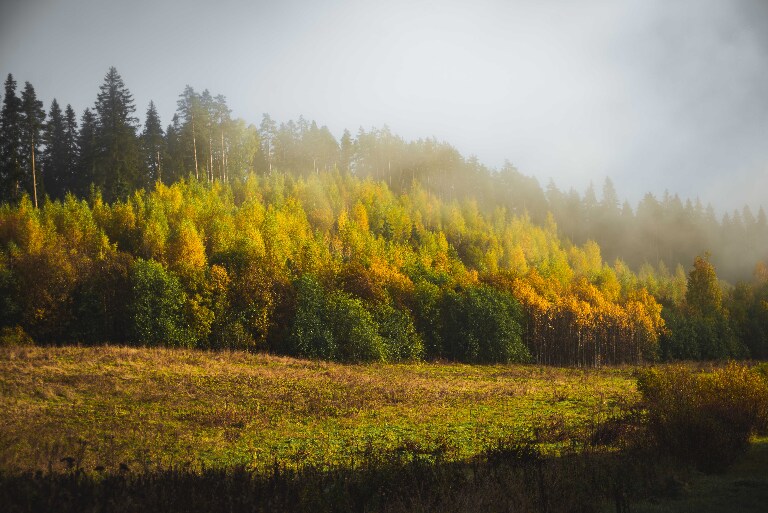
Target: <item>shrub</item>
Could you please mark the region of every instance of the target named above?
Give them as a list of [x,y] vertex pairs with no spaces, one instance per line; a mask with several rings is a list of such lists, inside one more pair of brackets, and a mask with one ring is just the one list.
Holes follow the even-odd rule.
[[333,359],[337,358],[337,348],[335,340],[327,321],[328,316],[326,294],[321,284],[313,276],[306,274],[296,281],[297,305],[288,340],[289,350],[293,355],[310,358]]
[[651,369],[640,371],[637,378],[638,389],[642,395],[647,414],[649,432],[659,449],[690,463],[705,472],[721,472],[746,450],[751,434],[765,426],[768,415],[768,385],[759,374],[742,365],[731,363],[725,367],[706,373],[696,373],[683,366],[674,366],[661,369]]
[[421,360],[424,355],[424,345],[422,339],[416,330],[412,319],[408,314],[396,309],[388,303],[379,303],[373,311],[374,318],[378,325],[378,332],[385,344],[389,361],[412,360]]
[[296,311],[288,338],[290,351],[297,356],[350,362],[361,361],[386,361],[388,356],[388,346],[380,333],[380,326],[361,300],[343,292],[327,293],[314,276],[307,274],[296,281],[297,301]]
[[522,340],[522,330],[520,325],[522,314],[519,304],[510,294],[488,286],[477,286],[458,292],[447,292],[443,298],[443,337],[444,351],[446,356],[460,361],[491,363],[525,362],[530,361],[530,355]]
[[186,295],[174,273],[165,269],[160,262],[138,259],[133,263],[131,270],[131,288],[132,294],[130,312],[132,327],[133,342],[138,345],[184,347],[195,346],[195,339],[186,327],[185,312]]
[[13,327],[3,327],[0,331],[0,347],[16,347],[34,345],[34,341],[32,339],[23,329],[23,328],[17,325]]
[[334,338],[338,347],[338,360],[353,362],[358,361],[385,361],[387,357],[387,348],[383,339],[379,334],[379,327],[360,299],[353,298],[343,293],[338,292],[330,295],[328,306],[329,315],[328,322],[332,329]]

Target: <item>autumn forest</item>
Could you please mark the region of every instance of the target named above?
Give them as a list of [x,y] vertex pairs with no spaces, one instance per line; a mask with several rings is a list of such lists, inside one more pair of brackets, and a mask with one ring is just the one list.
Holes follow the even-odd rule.
[[599,191],[562,191],[552,182],[544,186],[510,164],[492,170],[435,138],[406,141],[386,128],[345,132],[338,141],[327,127],[302,119],[278,123],[265,114],[258,127],[232,115],[224,97],[189,87],[180,93],[175,116],[165,129],[152,102],[140,125],[131,93],[114,67],[108,70],[93,107],[79,115],[53,100],[46,111],[29,82],[20,90],[11,74],[6,79],[0,123],[0,321],[3,341],[23,340],[45,345],[118,343],[127,345],[242,349],[346,362],[371,361],[443,360],[480,363],[517,362],[582,366],[687,359],[767,358],[768,354],[768,226],[764,210],[743,209],[718,215],[713,207],[669,193],[660,198],[648,193],[636,207],[620,199],[608,177]]

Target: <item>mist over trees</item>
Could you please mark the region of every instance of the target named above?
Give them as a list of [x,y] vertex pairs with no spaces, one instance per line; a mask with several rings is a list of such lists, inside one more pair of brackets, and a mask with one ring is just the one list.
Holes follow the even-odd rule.
[[[648,193],[635,208],[620,199],[609,177],[599,191],[561,191],[551,181],[545,188],[509,163],[494,171],[435,138],[406,141],[386,128],[345,131],[338,142],[329,129],[305,118],[278,123],[265,113],[258,127],[232,116],[225,97],[188,86],[179,95],[176,112],[164,130],[154,102],[149,102],[140,126],[132,96],[116,69],[110,67],[93,105],[78,118],[73,109],[53,100],[47,113],[28,82],[19,96],[13,75],[6,77],[0,121],[0,245],[0,300],[4,303],[2,326],[20,326],[39,342],[116,342],[208,347],[239,347],[342,360],[392,360],[427,357],[477,361],[527,361],[585,365],[653,359],[768,357],[768,272],[768,224],[762,207],[755,213],[748,207],[718,217],[712,207],[668,193],[659,199]],[[118,298],[130,290],[128,305]]]

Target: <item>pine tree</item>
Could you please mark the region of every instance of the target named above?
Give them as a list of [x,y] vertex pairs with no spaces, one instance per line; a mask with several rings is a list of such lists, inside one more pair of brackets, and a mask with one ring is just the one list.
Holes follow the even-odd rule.
[[38,207],[38,185],[42,183],[38,176],[37,165],[40,155],[41,134],[45,120],[45,114],[42,101],[38,100],[34,88],[29,82],[25,82],[25,88],[21,95],[22,125],[22,138],[24,149],[25,170],[29,173],[26,178],[27,190],[31,192],[35,207]]
[[23,165],[22,118],[22,102],[16,95],[17,84],[13,78],[12,74],[8,74],[5,84],[5,92],[2,110],[0,114],[0,202],[6,202],[18,198],[24,174]]
[[78,161],[78,145],[77,141],[78,135],[78,130],[76,116],[75,112],[69,103],[65,108],[64,119],[64,187],[66,192],[75,192],[75,181],[77,173]]
[[164,167],[163,175],[161,178],[164,183],[168,184],[176,181],[184,177],[184,152],[181,139],[181,126],[178,114],[174,114],[171,125],[170,123],[166,130],[165,145],[167,153],[166,163]]
[[228,155],[227,144],[225,144],[225,133],[231,125],[230,110],[226,103],[226,98],[222,95],[217,95],[214,99],[214,108],[213,112],[215,125],[218,127],[219,137],[218,160],[218,174],[220,179],[225,182],[229,180],[229,175],[227,167]]
[[96,133],[97,153],[95,172],[96,184],[103,188],[105,199],[109,201],[120,198],[125,198],[136,185],[138,177],[139,153],[136,129],[137,120],[133,115],[135,109],[132,96],[116,69],[111,66],[100,89],[95,106],[97,117]]
[[148,186],[153,184],[158,180],[162,180],[162,164],[165,152],[165,141],[162,126],[156,109],[154,104],[151,100],[146,113],[146,119],[141,138],[142,159],[145,170],[144,176],[143,185]]
[[354,153],[353,141],[350,133],[348,129],[345,129],[340,142],[340,161],[341,171],[345,173],[351,173],[351,164]]
[[81,119],[81,126],[77,138],[77,162],[75,175],[72,181],[72,189],[79,197],[84,197],[88,194],[91,184],[95,183],[97,152],[97,143],[96,138],[97,134],[96,119],[93,113],[90,109],[85,109]]
[[66,174],[66,154],[65,127],[63,114],[55,97],[52,102],[47,122],[44,127],[43,134],[43,142],[45,146],[42,155],[41,164],[42,174],[44,178],[45,191],[49,194],[52,199],[60,199],[64,197],[67,179]]
[[259,134],[261,141],[261,154],[263,155],[264,163],[264,167],[263,172],[271,174],[272,172],[275,153],[275,146],[274,142],[277,130],[277,125],[267,113],[264,113],[259,130]]
[[180,120],[184,121],[179,135],[183,145],[189,147],[193,159],[195,174],[195,178],[199,180],[198,140],[200,132],[200,117],[201,112],[200,97],[191,86],[187,85],[177,102],[177,112]]

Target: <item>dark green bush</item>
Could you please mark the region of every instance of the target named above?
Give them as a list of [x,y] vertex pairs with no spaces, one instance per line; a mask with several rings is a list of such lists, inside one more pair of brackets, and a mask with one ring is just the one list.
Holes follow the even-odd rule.
[[531,360],[530,353],[523,343],[521,326],[522,312],[520,305],[511,294],[491,287],[483,285],[466,289],[458,292],[449,292],[444,295],[442,303],[442,330],[443,348],[445,356],[460,361],[490,363],[526,362]]
[[337,359],[341,361],[353,362],[358,361],[387,361],[387,348],[383,339],[379,334],[379,327],[360,299],[353,298],[342,292],[337,292],[329,296],[328,309],[329,314],[328,321],[338,348]]
[[357,361],[383,361],[387,359],[387,347],[379,332],[379,326],[362,301],[343,292],[327,293],[321,284],[312,275],[304,275],[296,282],[297,296],[297,306],[289,337],[289,345],[293,354],[297,356],[352,362]]
[[297,300],[297,305],[288,340],[289,351],[296,356],[311,358],[332,359],[337,358],[337,346],[332,332],[328,323],[327,300],[325,291],[320,283],[312,275],[304,275],[296,282]]
[[174,273],[165,269],[160,263],[153,260],[136,259],[131,268],[131,304],[129,309],[132,328],[132,341],[139,345],[181,347],[193,347],[196,341],[186,326],[185,311],[186,295],[178,279]]
[[417,332],[412,319],[408,314],[396,309],[388,303],[380,303],[373,310],[374,318],[378,325],[378,332],[385,343],[388,361],[419,360],[424,357],[424,345],[421,337]]
[[642,395],[647,414],[649,432],[659,449],[689,463],[706,472],[721,472],[745,451],[748,446],[750,436],[756,431],[765,427],[768,416],[768,384],[758,373],[742,365],[731,363],[725,367],[709,372],[695,372],[685,366],[674,366],[661,369],[648,369],[637,372],[638,389]]

